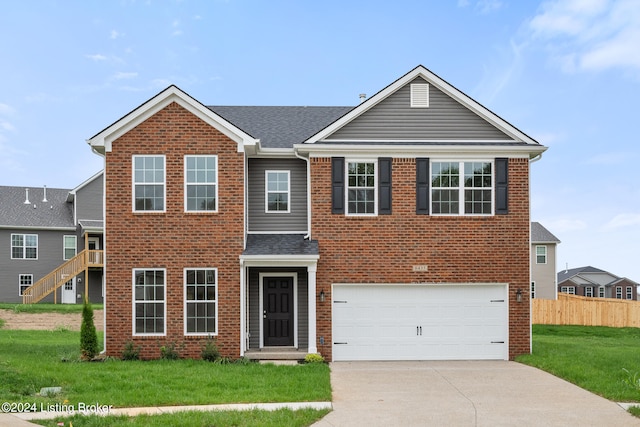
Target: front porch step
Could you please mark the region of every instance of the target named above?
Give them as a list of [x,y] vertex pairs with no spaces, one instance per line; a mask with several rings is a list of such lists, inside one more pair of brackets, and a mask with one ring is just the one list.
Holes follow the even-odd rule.
[[308,354],[307,349],[283,348],[278,347],[276,348],[270,348],[254,349],[246,350],[244,357],[251,360],[268,361],[284,361],[282,360],[295,361],[304,360],[305,356]]

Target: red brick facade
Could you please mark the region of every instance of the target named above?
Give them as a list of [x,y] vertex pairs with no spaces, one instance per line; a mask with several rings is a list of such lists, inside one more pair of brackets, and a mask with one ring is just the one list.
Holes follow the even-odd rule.
[[[373,217],[352,217],[331,213],[331,158],[312,158],[310,163],[312,188],[312,238],[319,240],[320,254],[317,271],[317,291],[330,295],[332,283],[509,283],[509,358],[530,352],[529,301],[529,159],[509,159],[509,214],[483,217],[452,217],[416,215],[416,159],[394,159],[392,168],[393,196],[392,214]],[[318,301],[317,334],[319,351],[327,358],[331,359],[331,297],[322,302]],[[412,265],[428,265],[428,272],[413,272]],[[522,293],[522,302],[515,301],[518,288]],[[320,344],[319,338],[324,337],[324,345]]]
[[[106,257],[106,350],[108,355],[120,357],[127,341],[132,341],[136,347],[141,346],[141,358],[156,358],[160,356],[160,346],[175,343],[181,357],[200,357],[203,337],[184,337],[184,268],[218,268],[218,343],[224,356],[238,357],[240,353],[240,295],[239,288],[240,278],[238,258],[243,249],[244,199],[244,154],[238,152],[236,143],[175,103],[171,104],[113,142],[112,151],[106,153],[105,178],[106,210],[105,223]],[[132,272],[133,268],[166,269],[166,336],[132,336]],[[184,155],[214,154],[218,156],[218,213],[184,213]],[[166,213],[134,213],[132,207],[132,155],[166,155]]]

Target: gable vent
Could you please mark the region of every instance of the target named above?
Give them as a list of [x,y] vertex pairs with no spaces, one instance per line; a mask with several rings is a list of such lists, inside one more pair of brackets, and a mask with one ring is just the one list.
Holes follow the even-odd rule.
[[429,108],[429,84],[423,83],[416,83],[411,85],[411,108]]

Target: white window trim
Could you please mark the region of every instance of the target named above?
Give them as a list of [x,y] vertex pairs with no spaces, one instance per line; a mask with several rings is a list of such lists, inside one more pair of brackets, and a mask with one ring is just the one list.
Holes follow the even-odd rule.
[[627,286],[626,289],[626,299],[628,300],[632,300],[633,296],[633,291],[631,286]]
[[586,286],[585,289],[585,297],[593,297],[593,287],[591,286]]
[[[63,261],[67,261],[71,259],[77,255],[77,236],[75,235],[63,235]],[[66,239],[69,238],[73,238],[74,242],[73,247],[74,251],[74,255],[70,258],[66,258],[66,249],[71,249],[69,248],[65,245],[66,243]]]
[[[12,260],[17,260],[34,261],[38,260],[39,256],[39,238],[38,234],[14,233],[12,233],[10,237],[10,255]],[[13,236],[16,235],[23,236],[22,257],[16,259],[13,255]],[[26,243],[26,236],[35,236],[36,242],[36,247],[35,245],[36,253],[36,258],[26,258],[26,251],[27,248]]]
[[[536,265],[537,264],[541,265],[545,265],[547,264],[548,256],[548,250],[547,246],[543,245],[536,245],[535,250]],[[544,254],[539,254],[538,252],[538,248],[543,248],[544,250]],[[539,256],[544,256],[544,262],[539,262],[538,259]]]
[[33,274],[19,274],[19,280],[18,284],[19,292],[19,296],[23,296],[22,290],[21,287],[22,287],[22,283],[21,282],[23,277],[30,277],[31,287],[34,283],[33,278]]
[[575,295],[575,286],[562,286],[561,288],[561,292],[573,295]]
[[430,96],[429,83],[412,83],[410,86],[410,104],[411,108],[429,108],[430,99],[429,94]]
[[[218,269],[213,267],[197,268],[188,267],[183,269],[183,281],[184,303],[183,309],[184,317],[184,336],[219,336],[219,319],[218,315],[219,311],[219,302],[218,293],[219,289],[218,276]],[[215,333],[207,332],[208,333],[191,332],[187,332],[187,308],[188,302],[205,302],[203,301],[187,301],[187,271],[200,271],[202,270],[213,270],[215,275]],[[205,301],[211,301],[210,299]]]
[[605,288],[603,286],[599,286],[598,289],[598,297],[603,298],[604,298],[606,294],[605,293]]
[[[378,216],[378,199],[379,179],[378,175],[379,171],[378,164],[378,159],[361,159],[345,159],[345,170],[344,174],[345,180],[344,184],[345,186],[345,207],[344,211],[346,216],[363,217],[373,217]],[[374,163],[374,213],[349,213],[349,189],[352,187],[349,187],[349,163]]]
[[[167,336],[167,286],[168,281],[166,268],[158,268],[151,267],[147,268],[132,268],[132,282],[131,280],[132,287],[132,336]],[[164,309],[163,318],[164,325],[163,326],[163,333],[136,333],[136,316],[135,305],[137,301],[135,294],[135,276],[137,271],[163,271],[165,283],[164,285],[163,302]]]
[[[264,313],[264,277],[291,277],[293,280],[293,319],[294,323],[293,327],[294,343],[294,349],[299,347],[298,338],[298,276],[297,272],[284,272],[280,273],[276,272],[261,272],[259,275],[259,313]],[[260,323],[260,328],[259,347],[260,349],[264,348],[264,324],[262,317],[259,323]]]
[[[276,213],[274,214],[283,213],[291,213],[291,177],[290,170],[265,170],[265,208],[265,213]],[[286,173],[287,177],[287,188],[286,192],[287,196],[287,210],[269,210],[269,204],[268,197],[271,192],[268,189],[268,179],[269,173]],[[271,193],[282,193],[282,191],[275,191]]]
[[[429,213],[433,216],[455,216],[478,217],[489,217],[495,215],[495,189],[496,185],[495,178],[495,159],[482,159],[478,158],[474,159],[447,159],[431,158],[429,167]],[[464,212],[465,208],[464,203],[464,192],[466,188],[464,185],[464,163],[491,163],[491,182],[492,184],[490,188],[491,192],[491,212],[488,214],[468,214]],[[446,187],[451,189],[456,188],[459,190],[458,199],[459,197],[459,213],[433,213],[433,192],[434,188],[432,185],[432,163],[459,163],[459,187]],[[445,187],[435,187],[437,189],[445,189]]]
[[[141,155],[133,154],[132,157],[131,171],[132,173],[131,180],[132,178],[131,193],[132,212],[137,213],[150,214],[165,213],[167,208],[167,195],[166,197],[167,187],[166,183],[167,179],[167,167],[166,156],[162,154],[149,154]],[[164,168],[164,179],[162,183],[163,189],[163,210],[136,210],[136,204],[135,189],[137,184],[135,180],[135,162],[136,158],[147,158],[150,157],[159,157],[163,158]],[[149,183],[140,183],[140,185],[151,184]],[[157,185],[160,183],[155,183],[153,184]]]
[[622,299],[622,288],[621,286],[617,286],[616,289],[616,299]]
[[[218,181],[218,156],[214,154],[210,154],[206,155],[184,155],[184,186],[183,190],[184,192],[184,212],[193,213],[217,213],[219,208],[219,203],[218,190],[219,186]],[[199,157],[211,157],[215,158],[215,183],[187,183],[187,158],[197,158]],[[187,193],[187,189],[188,185],[215,185],[215,194],[216,206],[214,210],[188,210]],[[166,163],[164,168],[166,169]],[[166,177],[166,170],[165,174]]]

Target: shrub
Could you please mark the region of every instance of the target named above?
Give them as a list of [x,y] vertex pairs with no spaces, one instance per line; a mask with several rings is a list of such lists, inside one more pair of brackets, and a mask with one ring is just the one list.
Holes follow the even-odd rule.
[[214,362],[221,358],[221,356],[215,339],[209,336],[204,345],[201,354],[202,359],[207,361]]
[[124,349],[122,353],[122,360],[139,360],[140,347],[135,347],[133,342],[132,341],[128,341],[125,345]]
[[85,296],[82,314],[81,333],[81,356],[83,360],[92,360],[98,352],[98,346],[97,335],[94,320],[93,309]]
[[324,363],[324,358],[319,354],[315,353],[311,353],[306,355],[304,359],[305,363]]
[[623,382],[629,386],[639,391],[640,391],[640,373],[636,372],[632,374],[628,369],[622,368],[622,369],[626,374],[626,378],[623,379]]
[[160,347],[161,359],[168,360],[176,360],[180,358],[179,352],[176,348],[176,344],[177,343],[173,342],[167,345],[163,345]]

